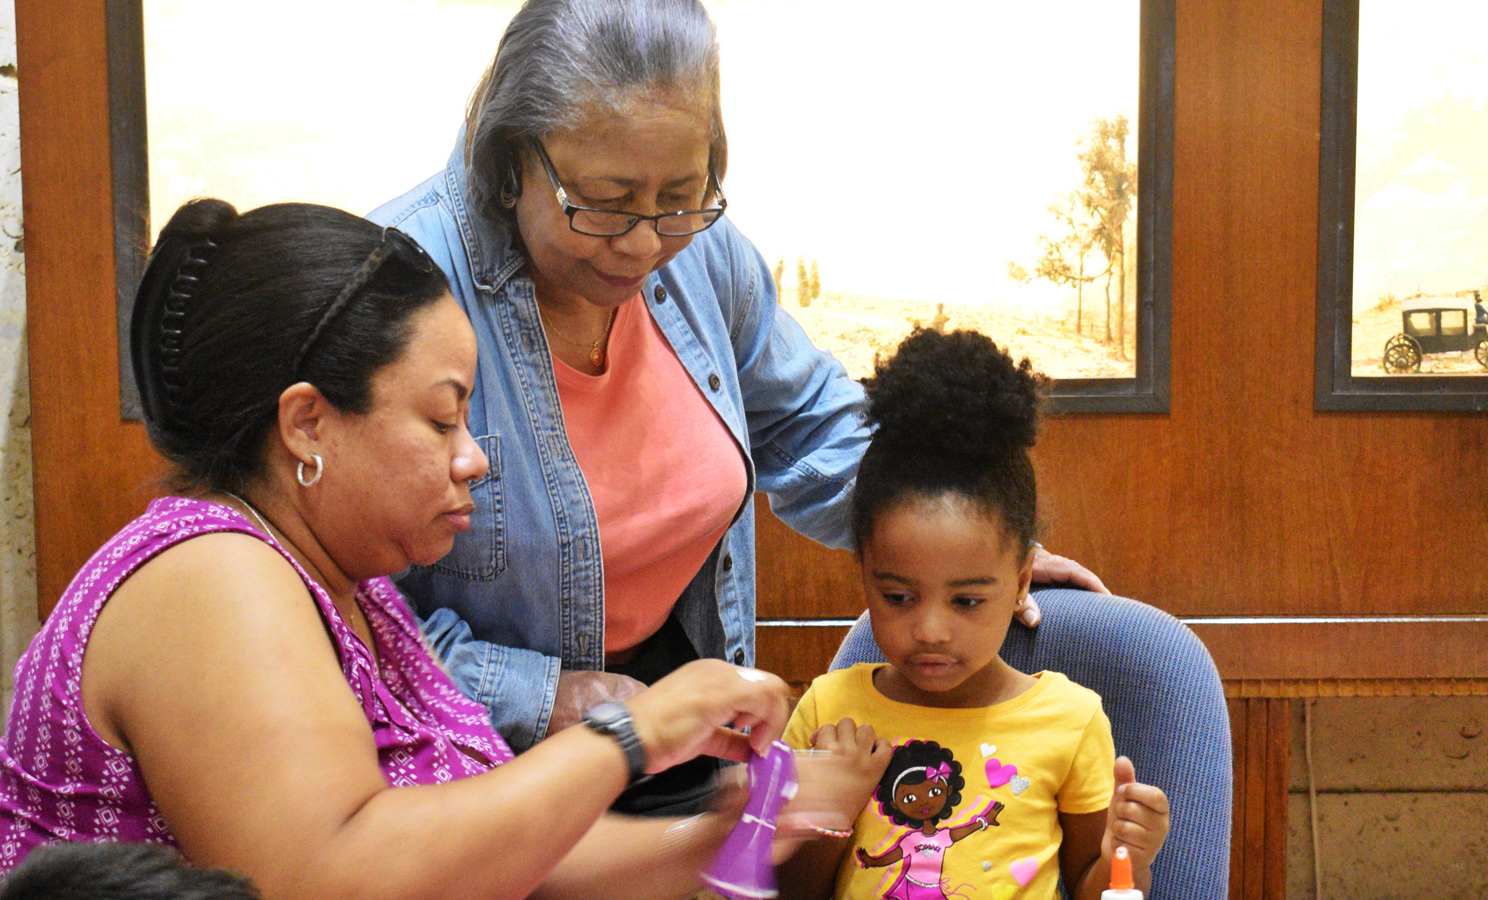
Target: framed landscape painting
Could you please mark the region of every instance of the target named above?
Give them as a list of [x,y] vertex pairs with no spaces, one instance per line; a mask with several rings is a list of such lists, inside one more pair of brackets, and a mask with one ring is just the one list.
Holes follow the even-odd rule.
[[[711,0],[722,56],[723,111],[729,139],[728,214],[768,262],[782,307],[858,378],[914,327],[979,329],[1054,378],[1053,411],[1166,412],[1172,173],[1173,0],[1064,0],[1039,5],[936,0],[911,5],[885,0]],[[513,0],[362,0],[351,18],[340,0],[262,0],[251,17],[235,7],[175,0],[110,0],[114,15],[118,181],[118,229],[134,260],[120,263],[121,335],[144,247],[172,210],[193,196],[221,196],[243,209],[284,199],[309,200],[365,212],[436,172],[449,156],[468,99],[519,4]],[[441,48],[369,86],[368,73],[414,46]],[[272,65],[222,67],[224,58],[276,60]]]

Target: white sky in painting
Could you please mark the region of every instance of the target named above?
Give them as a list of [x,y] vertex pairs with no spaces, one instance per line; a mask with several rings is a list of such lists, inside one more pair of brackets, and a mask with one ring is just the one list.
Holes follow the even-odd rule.
[[[730,140],[729,214],[770,260],[785,254],[789,282],[796,254],[819,258],[823,288],[926,301],[1048,303],[1063,297],[1063,289],[1013,287],[1004,279],[1008,260],[1032,263],[1037,235],[1049,227],[1045,205],[1079,181],[1074,142],[1092,118],[1124,112],[1135,124],[1138,84],[1138,0],[1067,0],[1043,3],[974,0],[716,0],[707,4],[718,25],[724,58],[724,112]],[[181,201],[200,194],[217,194],[244,208],[283,199],[315,200],[363,212],[428,177],[447,159],[465,105],[517,3],[474,0],[260,0],[252,5],[145,0],[153,207],[158,224]],[[1127,152],[1136,157],[1135,127]]]
[[1488,286],[1488,97],[1488,53],[1482,39],[1488,32],[1488,4],[1445,0],[1361,0],[1356,175],[1354,306],[1357,311],[1375,305],[1387,291],[1401,297],[1419,291],[1438,295]]

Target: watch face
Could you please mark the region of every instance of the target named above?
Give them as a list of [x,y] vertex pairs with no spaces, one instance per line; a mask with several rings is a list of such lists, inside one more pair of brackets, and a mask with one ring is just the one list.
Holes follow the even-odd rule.
[[611,701],[605,701],[593,707],[587,712],[585,717],[591,724],[602,727],[611,727],[629,718],[628,710],[621,704]]
[[589,709],[584,716],[584,722],[593,731],[610,736],[618,742],[624,752],[630,773],[629,781],[632,785],[644,777],[646,758],[645,752],[635,728],[628,708],[619,702],[605,701]]

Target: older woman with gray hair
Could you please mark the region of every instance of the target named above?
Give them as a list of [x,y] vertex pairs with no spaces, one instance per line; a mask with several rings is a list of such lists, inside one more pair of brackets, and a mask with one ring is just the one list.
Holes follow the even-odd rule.
[[[868,435],[860,416],[863,391],[778,305],[769,267],[724,215],[728,150],[720,104],[719,52],[713,24],[698,0],[529,0],[512,18],[444,171],[371,215],[416,237],[444,270],[478,334],[479,364],[469,423],[490,462],[490,473],[471,487],[481,514],[446,558],[406,572],[400,585],[418,604],[429,635],[458,684],[490,709],[498,729],[519,750],[579,718],[592,703],[626,696],[692,659],[712,657],[748,666],[754,659],[754,491],[765,491],[775,513],[795,530],[831,547],[850,546],[848,499]],[[696,761],[623,797],[618,809],[645,812],[686,810],[708,792],[709,763]],[[1044,554],[1035,570],[1039,580],[1076,580],[1100,590],[1099,580],[1070,561]]]

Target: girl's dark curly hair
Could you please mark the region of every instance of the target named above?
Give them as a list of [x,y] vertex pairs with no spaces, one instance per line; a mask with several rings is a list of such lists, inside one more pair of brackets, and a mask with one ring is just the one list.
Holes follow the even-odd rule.
[[923,827],[925,820],[917,820],[903,814],[894,804],[894,793],[897,785],[913,785],[930,780],[924,769],[938,769],[943,763],[949,767],[950,775],[946,778],[947,798],[940,814],[931,820],[932,824],[951,815],[962,797],[961,792],[965,785],[961,763],[955,760],[950,750],[942,747],[935,741],[912,740],[895,748],[887,768],[874,792],[874,797],[879,803],[882,814],[898,825],[919,828]]
[[935,499],[949,493],[959,495],[977,504],[990,517],[999,514],[1009,534],[1030,550],[1039,533],[1036,480],[1029,452],[1036,439],[1042,393],[1049,379],[1034,371],[1028,358],[1016,364],[1008,353],[979,332],[960,330],[945,334],[933,330],[915,329],[888,360],[875,363],[875,374],[863,380],[870,401],[866,418],[875,432],[859,469],[853,501],[854,536],[860,548],[872,534],[878,514],[909,498]]

